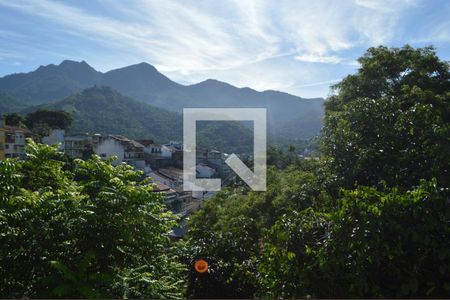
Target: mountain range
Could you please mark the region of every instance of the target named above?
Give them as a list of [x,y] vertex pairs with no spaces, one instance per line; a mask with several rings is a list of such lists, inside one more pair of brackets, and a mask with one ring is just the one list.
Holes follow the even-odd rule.
[[[73,119],[70,131],[75,133],[84,132],[95,132],[105,134],[118,134],[137,139],[151,139],[157,142],[167,142],[171,140],[182,140],[182,115],[178,113],[149,105],[122,95],[109,87],[103,86],[94,86],[61,100],[27,108],[22,112],[30,112],[37,109],[56,110],[63,110],[69,112]],[[252,152],[252,133],[250,129],[239,123],[229,122],[213,122],[209,124],[203,124],[197,124],[198,147],[204,149],[216,148],[226,152],[247,153]]]
[[[97,118],[109,109],[114,109],[116,119],[122,119],[140,115],[142,110],[155,112],[155,115],[166,115],[170,112],[181,114],[183,108],[194,107],[267,107],[268,129],[270,135],[291,140],[311,138],[319,133],[323,114],[323,99],[319,98],[311,99],[306,99],[278,91],[265,91],[261,92],[248,88],[238,88],[227,83],[211,79],[192,85],[182,85],[171,80],[161,73],[154,67],[146,63],[133,65],[103,73],[96,70],[84,61],[80,62],[65,60],[58,65],[51,64],[46,66],[42,66],[32,72],[13,74],[0,78],[0,113],[25,110],[29,111],[43,106],[50,107],[67,107],[67,102],[73,101],[69,96],[80,97],[82,91],[97,86],[107,86],[121,94],[115,96],[126,102],[132,99],[134,104],[138,102],[147,104],[146,110],[139,105],[131,105],[127,107],[119,101],[107,101],[101,105],[96,105],[96,115],[84,114],[86,118],[85,123],[102,127]],[[85,108],[86,112],[94,103],[92,102]],[[112,92],[108,90],[103,90],[107,94]],[[162,127],[171,125],[161,123]],[[102,93],[101,89],[95,93]],[[91,128],[94,132],[98,128]]]

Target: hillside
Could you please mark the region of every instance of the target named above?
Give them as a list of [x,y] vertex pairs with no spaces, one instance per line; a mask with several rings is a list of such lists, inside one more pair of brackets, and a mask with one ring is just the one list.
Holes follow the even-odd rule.
[[0,115],[2,115],[8,113],[21,111],[27,107],[27,105],[21,102],[9,95],[4,93],[0,92]]
[[[122,134],[131,138],[152,139],[159,143],[182,139],[182,115],[148,105],[124,96],[110,88],[96,86],[84,90],[60,101],[50,103],[27,109],[27,113],[40,108],[54,110],[63,110],[69,112],[74,120],[69,133],[94,132],[106,134]],[[248,152],[252,144],[252,132],[238,123],[218,124],[211,123],[198,126],[199,147],[219,148],[224,151],[233,152]]]
[[98,85],[109,86],[124,95],[153,106],[180,113],[184,107],[267,107],[269,133],[285,137],[289,139],[306,139],[318,134],[322,125],[321,121],[323,114],[323,99],[305,99],[278,91],[267,91],[259,92],[249,88],[238,88],[226,83],[211,79],[192,85],[181,85],[169,79],[152,66],[146,63],[142,63],[102,73],[97,71],[85,62],[78,62],[65,60],[59,65],[42,66],[30,73],[13,74],[0,78],[0,90],[13,96],[24,103],[37,105],[64,98],[91,86]]

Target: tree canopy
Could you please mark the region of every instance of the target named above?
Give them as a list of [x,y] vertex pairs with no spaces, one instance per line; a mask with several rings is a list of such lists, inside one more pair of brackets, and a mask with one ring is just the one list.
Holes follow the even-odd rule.
[[272,148],[268,151],[268,189],[265,193],[253,192],[242,186],[227,189],[205,203],[204,208],[191,218],[185,261],[189,263],[198,258],[209,259],[210,273],[198,275],[191,269],[188,281],[188,295],[199,298],[394,298],[447,297],[450,293],[448,278],[450,262],[450,210],[449,171],[450,141],[449,64],[438,59],[432,48],[413,48],[406,46],[402,48],[371,47],[359,61],[361,66],[356,74],[348,76],[335,86],[334,94],[326,101],[325,121],[322,139],[322,158],[308,160],[300,159],[291,152],[285,152]]
[[6,125],[13,126],[21,126],[24,120],[24,118],[20,115],[16,113],[12,113],[4,115],[5,123]]
[[335,93],[325,103],[326,108],[323,135],[323,153],[329,161],[330,169],[345,186],[350,187],[356,183],[364,185],[376,185],[383,181],[392,187],[397,186],[407,187],[419,184],[420,179],[431,179],[435,176],[443,186],[450,186],[450,162],[450,84],[449,64],[439,59],[432,47],[414,49],[408,45],[402,48],[372,47],[358,60],[361,66],[356,74],[350,75],[334,86]]
[[68,129],[72,122],[72,117],[68,112],[64,111],[57,111],[41,109],[34,112],[29,113],[26,115],[24,123],[26,124],[28,128],[33,129],[39,126],[47,126],[53,129],[57,128],[60,129]]
[[[433,49],[406,46],[401,48],[371,47],[360,60],[360,69],[337,84],[327,102],[320,157],[300,158],[294,146],[284,150],[268,148],[267,192],[252,191],[241,182],[236,182],[202,203],[202,208],[187,220],[189,231],[183,241],[169,241],[168,232],[176,223],[174,216],[164,208],[162,199],[152,191],[147,181],[125,164],[114,166],[94,155],[90,159],[65,162],[55,148],[28,142],[26,160],[6,159],[0,163],[0,297],[121,298],[337,298],[444,298],[450,295],[449,275],[450,271],[450,176],[449,171],[450,141],[449,64],[440,60]],[[199,259],[207,260],[209,267],[206,273],[196,273],[193,263]]]
[[175,298],[183,295],[183,266],[178,262],[168,233],[176,223],[172,214],[167,212],[159,195],[151,191],[151,187],[147,182],[139,180],[141,174],[132,170],[130,166],[123,164],[113,167],[109,161],[102,161],[97,155],[86,161],[76,160],[71,168],[61,160],[61,154],[53,147],[36,144],[30,140],[27,146],[27,159],[22,161],[9,159],[0,162],[0,245],[0,297],[5,298]]

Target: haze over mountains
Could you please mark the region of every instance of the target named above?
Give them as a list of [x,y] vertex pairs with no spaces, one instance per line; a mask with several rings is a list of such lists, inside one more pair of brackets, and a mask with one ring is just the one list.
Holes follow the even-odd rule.
[[[43,105],[50,108],[67,108],[67,99],[63,100],[66,104],[56,102],[94,86],[108,86],[125,96],[129,97],[147,105],[145,109],[134,101],[132,106],[119,108],[121,101],[128,101],[117,94],[113,94],[119,101],[106,101],[100,105],[92,103],[96,110],[96,115],[84,114],[87,118],[84,123],[90,123],[101,128],[101,123],[92,119],[102,114],[103,110],[113,109],[115,115],[111,118],[126,119],[135,116],[141,115],[142,110],[156,112],[148,115],[149,119],[162,114],[163,110],[181,113],[183,108],[194,107],[267,107],[269,134],[275,135],[280,138],[295,139],[305,139],[310,138],[319,133],[321,126],[321,120],[323,113],[323,99],[305,99],[285,93],[276,91],[269,91],[259,92],[249,88],[238,88],[226,83],[211,79],[192,85],[181,85],[171,80],[159,72],[151,65],[144,63],[129,66],[104,73],[97,71],[85,62],[78,62],[65,60],[61,64],[42,66],[36,70],[28,73],[11,74],[0,79],[0,113],[17,111],[21,108],[29,110],[35,108],[29,108]],[[98,89],[96,95],[103,92],[112,96],[110,89]],[[90,110],[88,105],[82,110]],[[162,126],[170,126],[170,124],[163,124]]]

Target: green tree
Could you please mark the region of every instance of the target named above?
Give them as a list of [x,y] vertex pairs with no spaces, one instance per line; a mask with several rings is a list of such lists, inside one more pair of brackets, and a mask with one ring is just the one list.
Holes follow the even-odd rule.
[[323,153],[329,161],[329,166],[341,183],[351,188],[355,183],[365,185],[377,185],[383,179],[390,187],[399,186],[407,188],[419,184],[420,179],[431,179],[435,176],[443,186],[450,185],[450,108],[450,87],[449,64],[440,60],[432,47],[414,49],[408,45],[402,48],[388,48],[382,46],[375,48],[369,48],[363,57],[358,60],[361,66],[356,74],[350,75],[334,86],[334,94],[325,103],[326,109],[323,134]]
[[177,298],[184,294],[183,267],[178,261],[168,234],[176,223],[172,214],[166,211],[161,198],[151,191],[151,185],[144,181],[140,181],[141,174],[125,164],[114,166],[96,156],[86,161],[76,160],[72,169],[66,167],[61,154],[54,147],[36,144],[30,140],[27,146],[27,158],[22,161],[8,159],[0,162],[0,227],[0,297],[13,298],[25,297],[44,298],[52,297],[65,298]]
[[218,193],[216,197],[206,202],[203,209],[192,217],[187,244],[190,265],[198,257],[210,259],[211,269],[206,277],[190,272],[189,295],[194,297],[323,298],[400,298],[447,297],[450,293],[448,279],[450,260],[450,235],[449,174],[450,136],[449,81],[448,64],[439,60],[432,48],[415,49],[406,46],[399,49],[382,47],[370,48],[360,60],[361,67],[355,75],[350,75],[335,87],[335,94],[326,101],[326,114],[322,140],[324,157],[320,159],[300,160],[293,151],[286,153],[275,148],[268,149],[268,162],[273,165],[268,171],[267,192],[251,192],[240,186]]
[[64,111],[54,111],[42,109],[27,114],[24,121],[28,128],[35,129],[43,126],[48,127],[53,129],[57,128],[62,129],[68,129],[72,122],[72,118],[70,114]]
[[13,126],[21,126],[24,120],[24,118],[18,114],[16,113],[12,113],[4,115],[5,123],[6,125]]
[[[188,283],[189,296],[195,298],[252,298],[260,294],[260,275],[258,267],[262,252],[263,238],[267,230],[283,215],[294,210],[303,210],[309,207],[321,206],[329,201],[324,193],[318,188],[317,177],[314,175],[318,166],[316,161],[310,161],[302,160],[284,170],[279,170],[273,166],[269,168],[267,176],[268,182],[267,193],[249,191],[247,187],[238,187],[226,189],[217,194],[214,198],[206,201],[203,208],[192,217],[189,223],[189,228],[185,261],[190,268]],[[192,267],[195,260],[200,258],[206,259],[210,265],[210,271],[206,274],[197,274]],[[274,163],[281,160],[274,158]]]
[[323,268],[328,275],[327,281],[335,284],[334,296],[338,297],[403,298],[441,298],[450,295],[450,285],[447,280],[450,269],[450,228],[447,223],[450,218],[449,189],[441,186],[435,180],[428,182],[422,181],[416,189],[404,192],[397,188],[380,190],[372,187],[359,187],[355,190],[345,191],[340,202],[339,210],[333,215],[333,225],[330,232],[331,239],[323,246],[322,260],[327,257],[335,257],[325,261]]
[[333,297],[331,293],[326,294],[335,287],[329,286],[324,281],[319,259],[317,254],[321,249],[322,245],[326,241],[330,224],[330,219],[329,214],[316,212],[311,207],[302,211],[293,211],[281,216],[266,234],[264,238],[262,257],[258,269],[260,273],[260,285],[259,296],[266,298],[302,298],[324,296]]
[[450,209],[448,203],[449,189],[439,187],[435,181],[427,182],[423,181],[414,191],[402,192],[396,188],[381,190],[371,187],[359,187],[353,190],[345,190],[338,201],[338,207],[335,211],[325,214],[315,212],[311,209],[287,214],[278,221],[267,234],[260,269],[262,281],[263,295],[273,298],[301,298],[305,297],[328,298],[445,298],[450,292],[448,277],[450,270],[450,228],[447,223],[450,217]]

